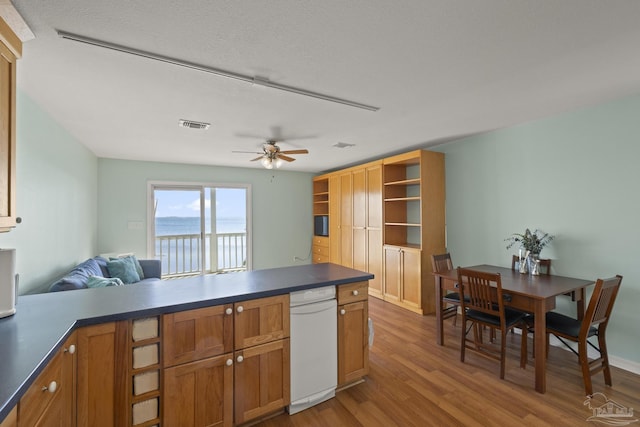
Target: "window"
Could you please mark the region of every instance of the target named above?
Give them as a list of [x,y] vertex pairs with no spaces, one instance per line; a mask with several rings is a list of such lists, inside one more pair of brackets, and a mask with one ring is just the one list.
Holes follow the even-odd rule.
[[163,278],[182,276],[247,270],[251,269],[250,250],[249,203],[250,185],[175,184],[167,183],[150,183],[149,194],[149,203],[150,229],[148,245],[148,251],[153,258],[161,259]]

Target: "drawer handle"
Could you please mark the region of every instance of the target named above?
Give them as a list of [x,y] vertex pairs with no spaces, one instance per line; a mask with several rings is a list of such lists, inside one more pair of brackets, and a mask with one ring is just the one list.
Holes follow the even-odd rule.
[[225,314],[227,315],[231,315],[233,312],[232,308],[228,308],[225,310]]
[[244,309],[243,310],[243,306],[238,306],[236,310],[237,310],[238,313],[242,313]]
[[70,354],[74,354],[76,350],[76,346],[74,345],[70,345],[69,348],[64,348],[64,352],[66,353],[68,352]]
[[341,309],[340,312],[341,315],[345,315],[346,314],[346,310],[345,309]]
[[230,358],[226,360],[226,365],[228,366],[232,366],[233,362],[234,361]]
[[353,290],[352,293],[355,297],[356,296],[359,294],[358,290]]
[[52,381],[48,386],[49,387],[45,386],[42,387],[42,391],[49,391],[50,393],[54,393],[57,389],[57,383],[56,381]]
[[239,355],[236,360],[238,363],[242,363],[244,359],[242,355]]

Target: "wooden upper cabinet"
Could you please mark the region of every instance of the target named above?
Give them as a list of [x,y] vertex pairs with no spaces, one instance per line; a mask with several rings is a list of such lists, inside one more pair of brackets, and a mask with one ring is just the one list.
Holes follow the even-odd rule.
[[163,342],[163,364],[167,367],[198,360],[205,358],[219,355],[233,351],[233,306],[230,304],[167,314],[163,316],[163,329],[164,333]]
[[15,192],[16,184],[16,137],[15,133],[16,125],[16,60],[21,57],[22,49],[22,43],[1,17],[0,19],[0,232],[8,231],[16,225],[16,196]]
[[234,326],[235,340],[235,349],[238,350],[273,341],[289,337],[290,335],[289,300],[289,294],[263,298],[241,302],[235,304],[235,322]]

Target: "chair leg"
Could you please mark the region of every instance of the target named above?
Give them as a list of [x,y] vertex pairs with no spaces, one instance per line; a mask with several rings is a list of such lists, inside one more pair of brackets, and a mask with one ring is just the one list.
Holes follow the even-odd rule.
[[578,342],[579,352],[579,360],[581,367],[582,371],[585,390],[587,396],[591,396],[593,394],[591,377],[591,373],[589,365],[589,361],[587,355],[587,345],[586,340]]
[[[500,346],[501,344],[500,355],[500,379],[504,379],[505,375],[506,353],[506,330],[502,329],[501,332],[501,341]],[[492,328],[491,328],[492,331],[496,329]]]
[[602,361],[602,367],[605,381],[605,385],[612,386],[611,372],[609,363],[605,337],[603,333],[598,335],[599,348]]
[[462,322],[461,340],[460,353],[460,358],[461,362],[464,362],[465,357],[466,341],[466,333],[467,335],[466,323],[467,323],[464,315],[463,313]]

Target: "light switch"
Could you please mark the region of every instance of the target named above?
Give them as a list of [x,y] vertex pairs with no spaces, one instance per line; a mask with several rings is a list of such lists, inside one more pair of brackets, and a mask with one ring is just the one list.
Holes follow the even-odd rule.
[[142,230],[143,228],[143,222],[141,221],[129,221],[128,224],[128,229],[131,230]]

